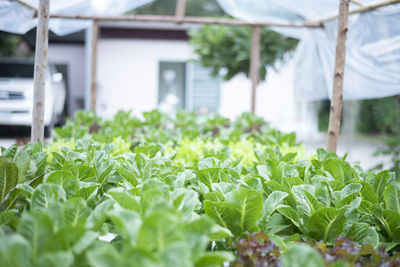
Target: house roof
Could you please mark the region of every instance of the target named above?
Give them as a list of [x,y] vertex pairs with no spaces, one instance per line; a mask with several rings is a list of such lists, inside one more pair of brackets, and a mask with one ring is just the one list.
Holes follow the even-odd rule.
[[[99,23],[100,29],[100,38],[134,39],[172,40],[188,40],[187,31],[201,27],[200,25],[190,24],[181,25],[173,23],[144,22],[119,22],[108,21]],[[49,43],[78,44],[84,44],[85,38],[85,31],[82,30],[65,36],[59,36],[50,31],[49,38]],[[30,46],[35,46],[36,27],[25,34],[24,38]]]

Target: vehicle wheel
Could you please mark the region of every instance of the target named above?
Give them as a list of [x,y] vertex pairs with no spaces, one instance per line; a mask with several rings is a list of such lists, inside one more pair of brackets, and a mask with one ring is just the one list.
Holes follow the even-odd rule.
[[46,138],[50,138],[51,136],[52,131],[53,127],[51,126],[45,126],[44,131],[44,137]]

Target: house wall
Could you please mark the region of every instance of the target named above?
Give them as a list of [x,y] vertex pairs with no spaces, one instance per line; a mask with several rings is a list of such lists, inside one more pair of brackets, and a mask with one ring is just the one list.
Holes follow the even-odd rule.
[[56,64],[66,64],[68,68],[68,83],[69,87],[68,98],[68,115],[73,116],[74,111],[80,108],[83,100],[85,87],[85,52],[83,44],[53,44],[49,43],[48,55],[49,61]]
[[[98,64],[98,111],[101,116],[110,117],[120,109],[131,110],[137,114],[157,107],[158,91],[158,61],[185,61],[195,58],[191,46],[185,41],[140,40],[136,39],[101,39],[99,43]],[[258,89],[257,100],[257,114],[264,117],[275,126],[286,131],[296,130],[296,122],[301,114],[294,98],[293,81],[294,64],[288,64],[280,68],[280,73],[269,69],[266,82],[261,83]],[[223,82],[221,88],[221,99],[219,113],[230,118],[234,118],[242,113],[250,110],[250,82],[245,75],[239,75],[228,82]]]
[[97,109],[99,114],[105,117],[109,117],[116,113],[119,109],[128,110],[132,110],[136,114],[153,109],[157,107],[158,93],[158,70],[160,61],[186,61],[192,57],[192,50],[186,41],[172,41],[125,39],[101,39],[98,45],[98,96]]

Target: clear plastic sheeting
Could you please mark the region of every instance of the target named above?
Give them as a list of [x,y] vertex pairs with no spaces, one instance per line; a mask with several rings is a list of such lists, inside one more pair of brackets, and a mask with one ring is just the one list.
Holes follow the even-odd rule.
[[[400,3],[361,14],[350,15],[349,24],[343,98],[347,100],[354,100],[385,97],[400,94]],[[320,100],[330,98],[332,93],[337,31],[337,20],[325,23],[325,28],[314,29],[310,28],[291,28],[277,27],[273,29],[287,36],[298,38],[300,42],[295,55],[296,68],[295,81],[296,99],[306,101]],[[252,0],[250,5],[248,0],[218,0],[222,8],[231,15],[238,18],[254,22],[277,21],[296,22],[315,21],[338,13],[340,0],[303,0],[300,7],[298,1],[292,0]],[[359,1],[365,5],[378,2],[376,1]],[[351,9],[358,8],[353,3]]]
[[[154,1],[154,0],[75,0],[50,0],[50,14],[57,14],[82,15],[95,15],[114,16],[119,15]],[[19,34],[23,34],[36,26],[37,20],[34,16],[34,12],[25,6],[13,0],[0,0],[0,30],[3,31]],[[61,36],[85,29],[91,25],[91,21],[68,19],[51,19],[49,27],[54,33]],[[28,4],[37,8],[39,0],[23,0]]]
[[0,30],[3,31],[19,34],[25,33],[34,27],[35,27],[36,23],[33,19],[34,14],[33,10],[31,10],[17,3],[9,1],[0,0]]

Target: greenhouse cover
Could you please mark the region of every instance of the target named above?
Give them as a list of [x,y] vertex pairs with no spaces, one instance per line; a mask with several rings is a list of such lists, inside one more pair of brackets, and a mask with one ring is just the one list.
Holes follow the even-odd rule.
[[[346,64],[343,99],[348,100],[355,100],[390,96],[400,94],[400,4],[396,4],[365,13],[351,15],[349,21]],[[296,72],[295,78],[297,99],[310,101],[330,98],[332,92],[337,28],[337,19],[325,23],[325,28],[297,28],[277,27],[273,28],[282,34],[294,37],[300,40],[295,56]],[[251,22],[294,22],[315,21],[338,13],[340,0],[250,0],[217,0],[223,9],[229,14],[237,18]],[[154,0],[51,0],[51,13],[89,15],[119,15],[153,1]],[[5,0],[0,0],[0,30],[15,33],[22,34],[35,27],[36,22],[33,11],[15,1]],[[66,19],[50,19],[50,30],[59,35],[64,35],[87,28],[91,25],[91,21]],[[365,5],[375,3],[378,1],[364,0],[358,0]],[[38,0],[24,0],[37,8]],[[356,4],[351,4],[351,9],[357,8]]]
[[[352,15],[349,19],[349,25],[343,97],[346,100],[353,100],[384,97],[400,94],[400,4],[396,4],[365,13]],[[296,94],[298,99],[309,100],[318,100],[330,98],[332,92],[337,30],[337,20],[325,23],[325,28],[273,28],[279,33],[301,39],[295,57],[296,61]],[[217,0],[222,8],[229,14],[240,19],[252,22],[293,22],[316,21],[337,14],[339,9],[340,0],[252,0],[250,5],[248,0]],[[359,0],[364,5],[382,2],[383,1]],[[352,3],[350,9],[359,7]]]
[[[154,0],[75,0],[50,0],[50,13],[81,15],[111,15],[116,16],[154,1]],[[24,34],[36,26],[37,21],[34,17],[34,11],[15,1],[9,0],[0,0],[0,30],[18,34]],[[60,36],[65,35],[85,29],[91,25],[91,21],[84,20],[62,19],[51,19],[49,27],[51,31]],[[28,4],[37,8],[39,0],[23,0]]]

